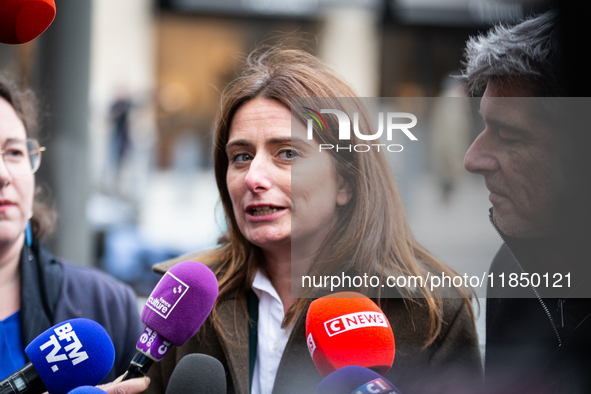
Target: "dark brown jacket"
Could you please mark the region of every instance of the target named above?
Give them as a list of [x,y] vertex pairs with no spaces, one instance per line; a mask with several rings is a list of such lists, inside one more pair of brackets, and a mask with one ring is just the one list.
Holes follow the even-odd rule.
[[[421,301],[411,302],[400,299],[383,299],[380,305],[390,322],[394,333],[396,349],[394,364],[385,377],[396,385],[404,394],[417,393],[476,393],[482,378],[482,363],[474,323],[465,303],[458,292],[445,295],[459,297],[443,299],[444,325],[439,336],[433,344],[424,349],[429,330],[428,310]],[[245,295],[238,295],[226,299],[221,303],[219,316],[224,330],[225,339],[215,330],[210,320],[206,320],[199,333],[181,347],[173,347],[161,362],[154,364],[149,373],[152,382],[146,393],[164,394],[171,375],[177,363],[187,354],[196,353],[207,354],[220,360],[226,370],[228,394],[248,394],[249,369],[248,332],[248,317],[242,302]],[[273,394],[315,393],[317,385],[322,379],[309,354],[305,338],[305,318],[310,300],[296,321],[282,357],[276,377]],[[157,272],[163,272],[177,262],[192,259],[190,255],[154,267]]]

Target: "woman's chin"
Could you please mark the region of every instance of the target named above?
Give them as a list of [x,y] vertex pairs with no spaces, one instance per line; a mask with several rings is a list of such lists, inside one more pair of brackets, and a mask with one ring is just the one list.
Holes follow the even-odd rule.
[[16,234],[15,230],[8,229],[0,224],[0,249],[5,249],[3,248],[9,247],[15,243],[19,238],[20,233]]
[[264,250],[266,249],[271,250],[284,249],[282,248],[291,249],[291,234],[254,234],[247,238],[250,242]]

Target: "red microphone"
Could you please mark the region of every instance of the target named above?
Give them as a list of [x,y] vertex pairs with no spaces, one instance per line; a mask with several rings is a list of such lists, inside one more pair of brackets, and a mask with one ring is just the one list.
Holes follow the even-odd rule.
[[388,320],[380,308],[370,299],[360,293],[350,292],[342,292],[319,298],[311,303],[306,317],[306,336],[309,351],[319,372],[325,377],[337,370],[346,366],[355,365],[373,369],[383,375],[390,369],[393,363],[395,350],[394,336]]
[[55,18],[56,9],[54,0],[0,0],[0,43],[11,44],[20,44],[28,42],[39,36],[48,28]]

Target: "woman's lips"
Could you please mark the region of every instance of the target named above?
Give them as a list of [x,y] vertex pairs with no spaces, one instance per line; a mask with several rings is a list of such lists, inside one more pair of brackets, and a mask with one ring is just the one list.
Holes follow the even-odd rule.
[[16,204],[11,201],[7,200],[4,200],[0,201],[0,211],[4,211],[10,208],[10,207],[14,207]]
[[247,207],[246,212],[246,216],[252,221],[263,221],[270,220],[274,219],[282,214],[286,210],[284,207],[280,207],[268,205],[263,206],[251,206]]
[[284,208],[274,207],[263,207],[259,208],[255,208],[250,210],[251,215],[256,216],[262,216],[269,215],[282,209]]

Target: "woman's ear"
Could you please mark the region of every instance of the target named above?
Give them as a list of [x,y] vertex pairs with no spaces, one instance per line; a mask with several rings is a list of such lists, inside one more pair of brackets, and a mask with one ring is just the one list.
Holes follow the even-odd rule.
[[336,204],[339,206],[344,206],[348,204],[353,195],[353,192],[350,183],[344,179],[341,175],[338,175],[339,188],[337,193]]

